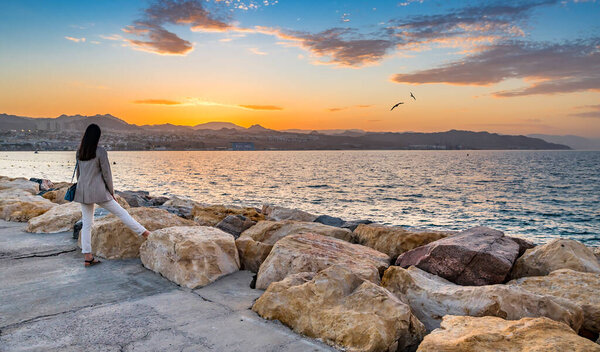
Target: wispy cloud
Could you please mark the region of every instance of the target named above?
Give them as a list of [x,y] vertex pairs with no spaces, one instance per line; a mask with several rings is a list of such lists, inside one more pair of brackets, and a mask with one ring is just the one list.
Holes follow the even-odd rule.
[[183,103],[176,101],[164,99],[145,99],[143,100],[136,100],[132,103],[139,104],[162,105],[180,105]]
[[587,105],[585,106],[580,106],[576,109],[580,109],[591,110],[589,111],[582,112],[578,113],[574,113],[570,115],[572,116],[586,118],[600,118],[600,105]]
[[64,38],[70,41],[77,42],[75,43],[85,42],[86,40],[86,38],[84,37],[78,38],[69,36],[65,36]]
[[125,39],[120,35],[118,34],[112,34],[110,35],[99,35],[100,38],[107,40],[116,41],[121,41]]
[[511,41],[488,46],[479,52],[441,67],[404,74],[397,74],[392,77],[392,81],[399,83],[419,84],[430,83],[443,83],[459,85],[489,85],[513,78],[521,78],[533,83],[520,89],[501,91],[492,94],[496,97],[510,97],[541,94],[565,93],[590,90],[595,91],[600,90],[600,38],[593,39],[572,41],[559,44],[547,43],[535,43],[520,41]]
[[263,110],[272,111],[279,110],[283,110],[283,108],[278,106],[270,105],[237,105],[240,107],[245,109],[254,110]]
[[187,97],[181,100],[161,99],[142,99],[133,101],[134,104],[158,105],[171,106],[215,106],[219,107],[240,109],[247,110],[253,110],[274,111],[283,110],[283,107],[272,105],[244,104],[232,104],[210,101],[192,97]]
[[262,51],[257,48],[249,48],[249,51],[256,55],[268,55],[268,53]]
[[362,104],[364,105],[358,105],[341,107],[337,107],[327,108],[326,111],[333,112],[337,112],[353,108],[358,108],[360,109],[365,108],[369,108],[373,106],[374,105],[366,105]]

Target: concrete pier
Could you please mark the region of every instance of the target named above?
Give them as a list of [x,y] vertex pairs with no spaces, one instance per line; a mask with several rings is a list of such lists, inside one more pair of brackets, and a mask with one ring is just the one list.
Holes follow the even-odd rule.
[[159,275],[144,268],[139,259],[123,260],[103,260],[102,264],[88,268],[83,267],[83,258],[70,233],[46,234],[32,234],[24,232],[25,224],[0,221],[0,351],[336,351],[321,342],[299,335],[277,322],[265,321],[249,309],[262,292],[248,287],[253,275],[246,270],[222,278],[209,286],[193,290],[180,287]]

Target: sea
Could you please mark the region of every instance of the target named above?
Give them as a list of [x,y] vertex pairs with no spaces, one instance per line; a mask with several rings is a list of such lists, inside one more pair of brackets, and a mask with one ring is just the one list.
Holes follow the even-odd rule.
[[[576,239],[590,246],[600,246],[600,151],[109,151],[115,188],[119,190],[145,190],[156,196],[180,196],[211,204],[242,205],[260,207],[266,203],[301,209],[314,214],[325,214],[349,220],[367,219],[381,224],[444,230],[462,230],[479,225],[491,227],[541,244],[556,238]],[[53,181],[69,181],[75,164],[75,152],[0,152],[0,176],[49,178]]]

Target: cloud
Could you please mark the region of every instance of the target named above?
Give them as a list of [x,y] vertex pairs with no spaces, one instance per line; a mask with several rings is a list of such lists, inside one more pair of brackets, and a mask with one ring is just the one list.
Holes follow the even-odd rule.
[[68,36],[65,36],[64,38],[70,41],[77,42],[75,43],[84,42],[86,41],[86,39],[85,37],[79,38],[72,37]]
[[240,107],[245,109],[254,110],[265,110],[272,111],[279,110],[283,110],[283,108],[278,106],[270,105],[237,105]]
[[224,31],[232,27],[223,20],[218,18],[204,7],[204,2],[195,0],[186,0],[182,1],[172,0],[164,0],[152,3],[145,11],[141,19],[135,21],[133,25],[128,26],[123,29],[124,32],[138,37],[140,39],[125,39],[133,48],[157,54],[166,55],[185,55],[192,51],[193,47],[192,43],[179,37],[176,33],[171,32],[164,28],[164,24],[182,24],[190,26],[190,29],[194,31]]
[[352,108],[369,108],[373,106],[374,105],[353,105],[355,106],[347,107],[339,107],[327,108],[326,111],[333,112],[337,112],[345,110]]
[[249,48],[249,51],[253,53],[253,54],[260,55],[268,55],[268,53],[260,51],[258,48]]
[[269,105],[243,104],[231,104],[209,101],[198,98],[191,97],[187,97],[181,100],[159,99],[145,99],[132,101],[135,104],[162,105],[169,106],[216,106],[220,107],[241,109],[248,110],[255,110],[272,111],[283,110],[281,106]]
[[533,83],[528,86],[520,89],[503,91],[492,93],[496,97],[511,97],[538,94],[545,94],[564,93],[591,90],[595,91],[600,90],[600,52],[597,48],[600,44],[600,38],[587,39],[561,43],[535,43],[520,41],[510,41],[487,46],[479,52],[443,66],[406,74],[397,74],[391,77],[394,82],[411,84],[442,83],[458,85],[491,85],[511,78],[524,79]]
[[600,105],[588,105],[584,106],[580,106],[576,108],[579,109],[586,109],[593,110],[584,112],[571,114],[571,116],[586,118],[600,118]]
[[116,41],[121,41],[125,39],[120,35],[118,34],[113,34],[111,35],[99,35],[100,38],[107,40]]
[[137,100],[133,102],[136,104],[142,104],[161,105],[180,105],[183,103],[176,101],[164,99],[146,99],[144,100]]

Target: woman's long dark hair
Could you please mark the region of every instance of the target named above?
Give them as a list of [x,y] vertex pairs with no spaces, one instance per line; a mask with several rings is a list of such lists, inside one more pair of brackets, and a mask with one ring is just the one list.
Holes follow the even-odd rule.
[[95,124],[90,124],[87,128],[82,138],[81,143],[77,152],[77,159],[83,161],[90,160],[96,157],[96,151],[101,134],[101,131],[99,126]]

